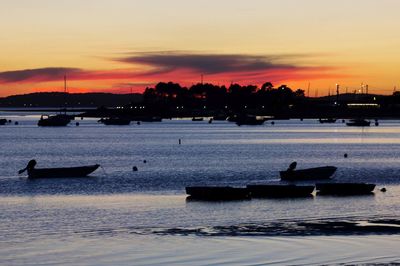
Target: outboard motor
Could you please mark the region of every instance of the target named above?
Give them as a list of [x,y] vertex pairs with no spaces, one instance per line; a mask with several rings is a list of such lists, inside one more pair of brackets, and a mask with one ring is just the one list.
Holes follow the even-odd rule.
[[288,171],[294,171],[297,166],[297,162],[296,161],[292,162],[289,166]]
[[36,160],[32,159],[33,160],[30,160],[25,168],[18,171],[18,174],[21,174],[27,170],[28,170],[28,172],[31,170],[33,170],[37,163]]

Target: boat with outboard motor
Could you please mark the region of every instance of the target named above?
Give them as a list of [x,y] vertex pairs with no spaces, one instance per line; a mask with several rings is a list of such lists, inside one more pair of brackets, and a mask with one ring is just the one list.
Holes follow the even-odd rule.
[[41,178],[59,178],[80,177],[85,177],[93,172],[101,166],[98,164],[85,166],[71,167],[49,168],[35,168],[36,164],[37,164],[36,160],[31,160],[28,164],[24,169],[19,170],[18,174],[21,174],[26,171],[28,172],[28,178],[32,179]]

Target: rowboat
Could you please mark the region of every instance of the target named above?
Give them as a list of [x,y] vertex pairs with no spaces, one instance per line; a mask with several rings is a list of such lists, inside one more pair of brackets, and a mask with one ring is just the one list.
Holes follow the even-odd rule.
[[304,169],[296,170],[291,170],[289,169],[285,171],[280,171],[280,176],[282,180],[294,181],[299,180],[306,180],[325,179],[329,179],[334,174],[337,169],[337,167],[331,166],[323,166],[325,167],[320,167]]
[[356,195],[371,194],[374,189],[376,185],[375,184],[361,183],[317,183],[316,186],[317,193],[321,195]]
[[250,192],[252,197],[269,197],[274,198],[295,197],[306,197],[311,195],[314,190],[314,186],[306,186],[286,185],[248,185],[247,188]]
[[186,187],[186,192],[190,197],[191,199],[208,200],[232,200],[249,199],[250,195],[249,191],[245,188],[237,188],[227,186],[223,187],[201,186],[195,187]]
[[31,160],[28,164],[26,168],[20,170],[18,173],[22,174],[26,169],[28,173],[28,178],[32,179],[41,178],[58,178],[79,177],[84,177],[95,171],[100,165],[97,164],[93,165],[73,167],[51,168],[35,168],[36,162],[35,160]]
[[352,119],[354,120],[350,120],[350,122],[347,122],[346,125],[349,126],[357,126],[361,127],[370,126],[370,121],[369,121],[362,119]]

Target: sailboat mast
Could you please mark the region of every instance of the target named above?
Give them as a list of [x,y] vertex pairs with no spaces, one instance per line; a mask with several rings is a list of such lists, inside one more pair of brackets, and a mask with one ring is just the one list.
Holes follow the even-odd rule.
[[67,110],[66,102],[67,96],[67,90],[66,77],[66,73],[64,76],[64,113],[66,116]]

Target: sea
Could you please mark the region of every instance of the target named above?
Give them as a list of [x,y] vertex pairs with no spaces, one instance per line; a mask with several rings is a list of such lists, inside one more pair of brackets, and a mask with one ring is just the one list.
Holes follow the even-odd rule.
[[[161,122],[133,124],[126,126],[105,126],[93,118],[76,119],[63,128],[43,128],[37,126],[38,113],[0,112],[0,117],[10,119],[11,123],[0,127],[0,265],[321,265],[400,264],[400,120],[379,120],[377,126],[372,122],[370,127],[348,127],[341,119],[333,124],[320,124],[316,119],[267,121],[261,126],[241,126],[225,121],[192,121],[188,119],[165,119]],[[332,182],[363,182],[377,184],[372,195],[339,197],[314,194],[306,198],[258,199],[225,202],[188,200],[185,191],[186,186],[230,186],[241,187],[251,184],[288,184],[279,179],[279,171],[287,169],[293,161],[297,161],[297,169],[330,165],[338,167]],[[18,170],[24,168],[30,159],[36,159],[38,168],[101,164],[100,168],[86,178],[45,179],[29,180],[25,174],[19,175]]]

